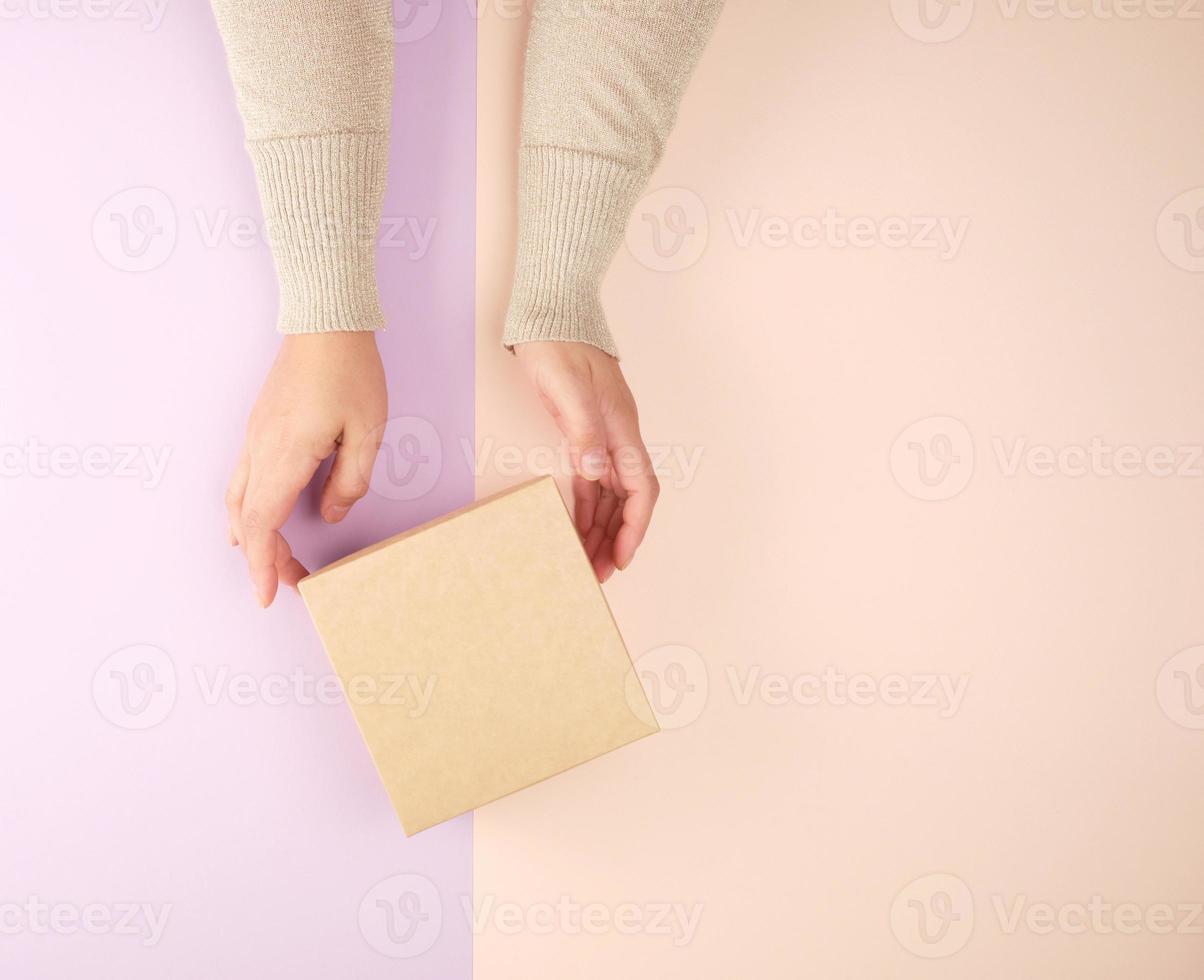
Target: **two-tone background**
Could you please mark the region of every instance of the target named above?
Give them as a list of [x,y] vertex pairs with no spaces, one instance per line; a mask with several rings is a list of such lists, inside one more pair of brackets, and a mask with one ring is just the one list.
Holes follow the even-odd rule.
[[[731,0],[689,92],[669,150],[632,222],[604,294],[665,493],[640,559],[606,590],[666,732],[410,840],[404,839],[299,599],[261,612],[225,535],[222,491],[249,407],[275,348],[273,270],[220,43],[207,4],[174,0],[0,0],[0,96],[8,139],[0,156],[0,664],[0,974],[7,978],[532,978],[1133,978],[1196,980],[1204,966],[1204,383],[1204,6],[1196,0]],[[565,470],[556,434],[497,342],[512,258],[514,158],[526,16],[519,0],[397,0],[393,158],[379,250],[392,416],[369,496],[340,528],[323,527],[310,499],[291,522],[299,554],[315,566],[532,474]],[[384,695],[421,711],[424,688],[404,683]]]

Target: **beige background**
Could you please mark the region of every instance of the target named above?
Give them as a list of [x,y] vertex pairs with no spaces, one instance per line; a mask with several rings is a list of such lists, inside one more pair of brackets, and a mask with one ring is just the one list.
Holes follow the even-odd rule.
[[[680,462],[661,474],[665,490],[650,537],[634,566],[606,589],[653,697],[688,686],[659,735],[480,811],[476,817],[476,975],[484,980],[541,976],[673,978],[1199,978],[1204,961],[1204,737],[1204,663],[1203,644],[1204,414],[1204,155],[1204,25],[1192,4],[1021,6],[967,1],[921,20],[910,0],[801,4],[793,0],[732,0],[691,87],[671,146],[643,204],[604,293],[650,444],[702,458],[692,479]],[[498,344],[511,260],[515,144],[524,25],[499,4],[480,11],[477,485],[485,494],[548,462],[529,448],[556,444],[554,432]],[[827,212],[856,223],[857,248],[804,224],[805,244],[774,244],[784,225]],[[966,229],[958,248],[911,245],[931,217]],[[696,929],[664,935],[660,902],[700,911]],[[828,667],[858,679],[855,698],[810,682]],[[684,217],[694,232],[675,253],[664,224]],[[931,704],[930,676],[963,696]],[[588,928],[571,911],[596,902]],[[746,697],[749,675],[771,684]]]

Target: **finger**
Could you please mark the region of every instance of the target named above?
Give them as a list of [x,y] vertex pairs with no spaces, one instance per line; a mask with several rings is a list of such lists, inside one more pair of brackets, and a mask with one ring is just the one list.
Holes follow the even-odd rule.
[[591,562],[598,580],[603,583],[609,579],[615,570],[615,565],[613,559],[613,541],[604,537]]
[[551,381],[545,393],[556,409],[552,416],[569,440],[571,457],[576,473],[586,480],[598,480],[604,476],[608,467],[608,457],[606,449],[606,428],[592,387],[587,380],[574,375],[562,375]]
[[607,526],[605,534],[606,538],[614,542],[621,527],[624,521],[624,515],[626,504],[625,498],[620,497],[618,505]]
[[596,576],[600,582],[606,582],[616,569],[614,557],[615,535],[622,523],[624,502],[622,498],[616,495],[616,505],[614,511],[604,527],[598,525],[599,536],[592,560]]
[[574,521],[579,534],[583,539],[588,535],[593,526],[599,495],[599,483],[574,474],[572,482],[574,501]]
[[614,557],[616,535],[623,522],[623,514],[625,501],[621,494],[616,494],[617,503],[613,513],[606,525],[595,553],[595,571],[601,583],[608,580],[616,569],[616,565]]
[[241,513],[242,528],[251,578],[261,605],[266,608],[273,600],[278,585],[277,558],[282,538],[279,532],[292,510],[301,491],[310,480],[321,460],[313,455],[296,452],[287,452],[271,456],[258,470],[259,460],[253,460],[251,477]]
[[234,546],[241,542],[241,511],[250,472],[250,456],[244,446],[234,472],[228,484],[225,496],[231,542]]
[[605,529],[600,527],[593,527],[589,533],[583,541],[583,545],[587,556],[591,562],[594,560],[602,543],[605,538]]
[[594,525],[587,537],[586,550],[592,559],[596,556],[602,544],[606,538],[606,531],[614,515],[619,509],[619,501],[612,489],[608,486],[609,480],[603,480],[600,489],[600,495],[594,518]]
[[332,467],[321,495],[319,508],[324,520],[330,523],[337,523],[345,517],[353,505],[368,493],[371,464],[365,465],[367,458],[374,460],[384,430],[377,430],[375,435],[358,436],[345,438],[338,450]]
[[627,568],[645,537],[660,490],[649,456],[645,447],[634,414],[612,419],[612,466],[617,484],[625,498],[622,510],[622,523],[614,537],[614,563],[619,570]]
[[278,535],[276,566],[280,582],[289,587],[296,589],[300,580],[308,575],[307,569],[292,555],[291,548],[283,535]]
[[280,582],[296,591],[300,581],[309,575],[308,571],[297,559],[291,559],[289,563],[283,568],[278,570]]

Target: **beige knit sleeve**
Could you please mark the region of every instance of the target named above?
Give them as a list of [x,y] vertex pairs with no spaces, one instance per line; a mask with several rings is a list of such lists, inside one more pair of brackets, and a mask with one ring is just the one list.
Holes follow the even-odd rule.
[[600,305],[598,286],[623,236],[627,218],[661,156],[687,82],[718,17],[723,0],[535,0],[528,44],[519,168],[519,224],[516,272],[503,338],[506,346],[541,340],[582,341],[617,354]]
[[248,149],[255,168],[280,285],[279,329],[286,333],[371,330],[383,326],[375,274],[374,250],[386,178],[392,87],[393,48],[391,0],[212,0],[245,126]]

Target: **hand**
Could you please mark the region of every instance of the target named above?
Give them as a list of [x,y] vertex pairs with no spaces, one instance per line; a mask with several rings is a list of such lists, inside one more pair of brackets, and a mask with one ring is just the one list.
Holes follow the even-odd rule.
[[265,609],[273,601],[280,581],[293,588],[307,573],[280,532],[301,493],[323,460],[338,451],[321,496],[320,511],[325,521],[336,524],[365,493],[387,414],[386,383],[373,332],[339,332],[286,336],[250,416],[244,446],[226,495],[232,544],[243,546],[255,593]]
[[615,569],[626,569],[646,534],[660,489],[639,429],[636,404],[616,359],[588,343],[558,342],[525,342],[514,346],[519,361],[560,430],[569,440],[574,473],[573,484],[575,522],[599,581],[606,581]]

